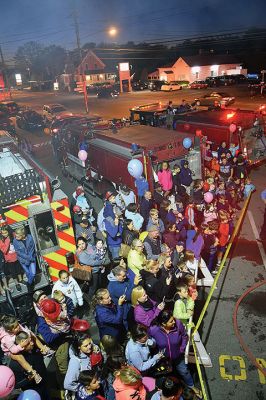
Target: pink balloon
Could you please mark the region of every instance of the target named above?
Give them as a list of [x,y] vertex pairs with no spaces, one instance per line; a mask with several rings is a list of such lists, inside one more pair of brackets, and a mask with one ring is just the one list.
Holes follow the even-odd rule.
[[78,158],[82,161],[86,161],[88,155],[86,151],[84,150],[80,150],[78,153]]
[[206,192],[204,195],[204,199],[206,203],[211,203],[213,199],[213,194],[210,192]]
[[8,396],[13,390],[15,385],[15,376],[13,372],[9,367],[2,365],[0,367],[0,374],[1,378],[0,383],[0,398]]

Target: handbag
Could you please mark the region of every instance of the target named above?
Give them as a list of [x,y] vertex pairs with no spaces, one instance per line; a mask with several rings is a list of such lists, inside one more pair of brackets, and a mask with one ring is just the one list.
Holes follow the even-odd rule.
[[90,281],[92,277],[92,267],[87,265],[82,265],[79,263],[77,258],[75,256],[75,262],[72,273],[71,274],[73,278],[82,281]]

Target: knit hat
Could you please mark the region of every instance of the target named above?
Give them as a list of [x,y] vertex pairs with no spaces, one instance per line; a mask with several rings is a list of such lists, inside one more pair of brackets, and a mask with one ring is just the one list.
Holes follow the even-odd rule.
[[83,193],[84,193],[84,189],[83,186],[82,187],[81,185],[77,187],[76,190],[76,196],[78,196]]
[[184,242],[182,241],[178,241],[177,244],[179,246],[183,246],[184,248]]
[[33,295],[33,301],[36,303],[38,303],[39,300],[42,295],[45,295],[45,292],[41,290],[36,290]]
[[150,232],[159,231],[159,230],[158,226],[154,225],[150,225],[147,229],[147,232]]

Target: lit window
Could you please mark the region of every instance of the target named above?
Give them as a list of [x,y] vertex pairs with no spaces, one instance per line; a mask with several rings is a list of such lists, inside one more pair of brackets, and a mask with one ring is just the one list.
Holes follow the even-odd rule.
[[199,66],[195,66],[193,67],[192,68],[192,73],[195,74],[200,72],[200,67]]

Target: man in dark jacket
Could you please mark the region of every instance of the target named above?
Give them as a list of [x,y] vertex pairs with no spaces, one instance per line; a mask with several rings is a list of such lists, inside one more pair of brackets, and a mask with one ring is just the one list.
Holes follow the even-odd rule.
[[143,225],[142,226],[145,231],[149,218],[149,213],[152,207],[153,207],[152,194],[150,191],[146,191],[140,203],[140,213],[141,215],[144,219]]
[[160,254],[163,252],[164,248],[162,247],[162,243],[160,238],[160,234],[158,226],[154,225],[150,225],[148,229],[148,234],[143,243],[144,245],[146,256],[149,261],[149,259],[154,260],[158,260]]
[[129,311],[131,307],[131,294],[134,286],[138,285],[141,279],[139,276],[135,276],[134,282],[130,282],[126,275],[126,271],[123,267],[117,266],[113,268],[107,278],[109,282],[108,287],[107,287],[113,302],[117,307],[119,298],[124,294],[126,298],[126,302],[122,304],[123,312],[123,322],[126,329],[128,329],[127,316]]
[[179,175],[180,183],[180,184],[186,188],[186,191],[189,195],[190,193],[190,187],[192,183],[192,172],[188,166],[189,166],[189,164],[187,160],[181,160],[181,170]]
[[159,209],[161,204],[164,199],[164,195],[162,187],[158,181],[155,185],[155,189],[153,197],[154,197],[154,201],[157,207],[157,209]]
[[122,241],[122,236],[123,226],[120,220],[118,215],[116,215],[114,219],[110,216],[104,219],[105,226],[107,237],[106,241],[112,257],[112,260],[116,259],[119,257],[119,253]]

